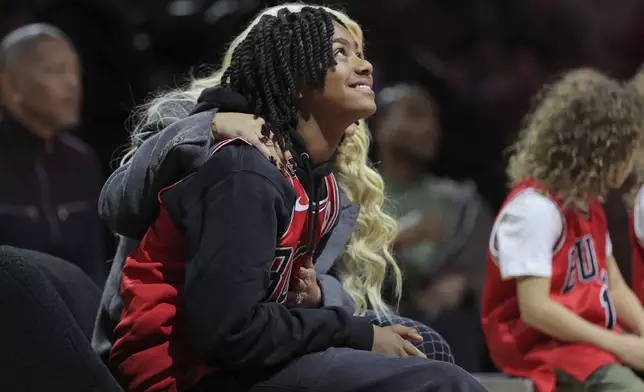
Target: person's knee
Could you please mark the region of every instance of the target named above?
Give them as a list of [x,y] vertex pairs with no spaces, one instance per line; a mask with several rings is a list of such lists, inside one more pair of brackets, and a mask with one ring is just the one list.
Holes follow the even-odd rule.
[[400,324],[417,330],[419,334],[423,337],[423,342],[413,344],[430,359],[454,363],[455,361],[449,344],[439,333],[427,325],[412,319],[395,315],[380,315],[370,310],[366,315],[377,325],[382,327],[396,324]]
[[632,392],[639,391],[644,391],[644,381],[631,369],[622,365],[613,364],[607,367],[602,377],[598,380],[589,380],[591,385],[597,392],[608,391]]
[[439,361],[427,360],[428,361],[416,369],[421,374],[430,382],[440,381],[439,383],[441,387],[449,387],[448,390],[457,392],[464,391],[487,391],[473,376],[459,366],[451,363]]

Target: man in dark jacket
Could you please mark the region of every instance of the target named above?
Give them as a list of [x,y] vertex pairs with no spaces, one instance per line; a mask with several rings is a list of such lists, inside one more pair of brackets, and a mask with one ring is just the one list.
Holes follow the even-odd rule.
[[0,44],[0,87],[2,103],[0,126],[0,181],[3,185],[0,195],[0,244],[45,252],[70,261],[78,266],[100,286],[104,284],[105,272],[102,226],[96,208],[101,182],[100,168],[94,153],[89,147],[64,131],[75,127],[79,120],[81,97],[80,69],[77,55],[72,45],[64,34],[54,26],[43,24],[31,24],[15,30],[6,36]]

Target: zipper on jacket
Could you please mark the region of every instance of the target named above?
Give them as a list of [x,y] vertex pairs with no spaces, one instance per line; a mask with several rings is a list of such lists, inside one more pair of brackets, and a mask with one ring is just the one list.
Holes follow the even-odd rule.
[[61,228],[58,220],[57,215],[52,206],[51,199],[51,191],[46,170],[39,159],[35,159],[35,170],[41,190],[40,194],[43,212],[48,223],[52,237],[52,242],[56,245],[60,244],[62,237]]

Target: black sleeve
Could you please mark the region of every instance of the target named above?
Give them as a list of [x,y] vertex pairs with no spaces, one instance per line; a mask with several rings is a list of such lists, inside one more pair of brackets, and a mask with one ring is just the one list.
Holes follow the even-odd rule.
[[189,251],[194,252],[187,267],[184,303],[189,337],[193,350],[209,365],[229,369],[268,367],[282,364],[308,353],[322,351],[330,347],[347,347],[370,351],[373,341],[373,330],[369,320],[351,315],[342,308],[336,307],[317,309],[288,309],[280,304],[263,302],[268,295],[269,277],[268,267],[273,259],[280,228],[288,224],[290,212],[279,189],[270,180],[258,173],[236,170],[208,190],[200,200],[189,197],[185,207],[185,230],[188,239],[198,237],[197,241],[188,240]]

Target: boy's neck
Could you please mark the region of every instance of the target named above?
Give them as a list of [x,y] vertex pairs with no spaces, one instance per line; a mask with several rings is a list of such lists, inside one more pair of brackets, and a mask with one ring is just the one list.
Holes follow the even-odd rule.
[[[342,125],[321,124],[312,116],[307,120],[300,118],[297,131],[303,139],[312,163],[316,165],[323,163],[329,160],[337,149],[342,139],[343,134],[347,127],[342,127]],[[322,132],[323,128],[326,132]]]

